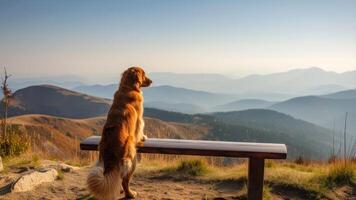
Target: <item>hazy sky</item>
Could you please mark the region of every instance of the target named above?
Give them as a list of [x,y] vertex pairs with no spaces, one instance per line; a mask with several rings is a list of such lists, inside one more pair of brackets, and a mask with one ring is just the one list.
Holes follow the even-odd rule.
[[238,75],[244,73],[265,73],[314,66],[339,72],[356,69],[356,0],[322,0],[318,1],[308,0],[288,0],[254,1],[250,0],[212,1],[185,0],[143,1],[91,1],[13,0],[0,0],[0,65],[6,66],[13,74],[44,75],[75,74],[89,76],[119,73],[124,67],[132,65],[141,65],[151,72],[163,71],[187,73],[195,73],[199,72]]

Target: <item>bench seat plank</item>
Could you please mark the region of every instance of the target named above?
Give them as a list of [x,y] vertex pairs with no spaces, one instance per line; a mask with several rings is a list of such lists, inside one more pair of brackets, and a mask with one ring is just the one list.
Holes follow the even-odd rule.
[[[286,159],[287,153],[287,147],[283,144],[261,143],[234,142],[220,141],[193,140],[173,139],[166,139],[150,138],[145,141],[143,146],[138,146],[136,150],[140,153],[149,153],[168,154],[191,155],[213,156],[234,157],[256,158],[269,159]],[[91,136],[81,142],[80,146],[81,150],[98,150],[98,145],[100,141],[101,136]]]

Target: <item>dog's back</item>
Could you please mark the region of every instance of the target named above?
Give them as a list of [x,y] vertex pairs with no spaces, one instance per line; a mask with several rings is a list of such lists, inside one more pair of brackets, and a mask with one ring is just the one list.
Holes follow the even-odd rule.
[[[136,139],[134,138],[134,134],[137,118],[137,114],[130,104],[126,104],[128,105],[120,106],[120,110],[113,107],[109,113],[107,122],[103,129],[102,136],[99,147],[99,161],[89,174],[87,182],[89,190],[99,199],[113,199],[119,195],[121,188],[122,177],[126,176],[130,170],[132,165],[132,161],[136,155]],[[112,125],[113,118],[115,118],[116,125]]]

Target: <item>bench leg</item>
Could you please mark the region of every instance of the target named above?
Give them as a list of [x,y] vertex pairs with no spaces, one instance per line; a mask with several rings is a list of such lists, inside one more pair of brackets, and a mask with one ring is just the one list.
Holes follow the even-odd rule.
[[248,200],[262,200],[263,196],[263,190],[264,170],[264,159],[252,158],[249,159],[248,170],[248,192],[247,197],[248,195]]

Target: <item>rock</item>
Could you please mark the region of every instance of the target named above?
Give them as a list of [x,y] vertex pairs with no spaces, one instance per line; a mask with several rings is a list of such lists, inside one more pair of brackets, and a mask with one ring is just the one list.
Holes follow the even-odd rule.
[[66,164],[62,162],[59,162],[47,160],[43,160],[41,163],[41,164],[43,167],[52,168],[63,171],[64,172],[72,172],[80,169],[80,167],[77,167]]
[[3,169],[2,159],[0,155],[0,172],[2,172],[4,168]]
[[23,175],[19,178],[13,183],[11,191],[14,192],[23,192],[32,190],[34,188],[39,185],[43,183],[52,182],[57,179],[58,174],[57,170],[53,169],[45,169],[47,170],[39,171],[32,171]]
[[63,171],[64,172],[72,172],[79,169],[81,168],[77,167],[65,164],[66,163],[59,163],[58,165],[59,169]]
[[30,169],[35,169],[32,167],[33,168],[26,166],[24,167],[18,167],[16,173],[22,173],[32,170]]

